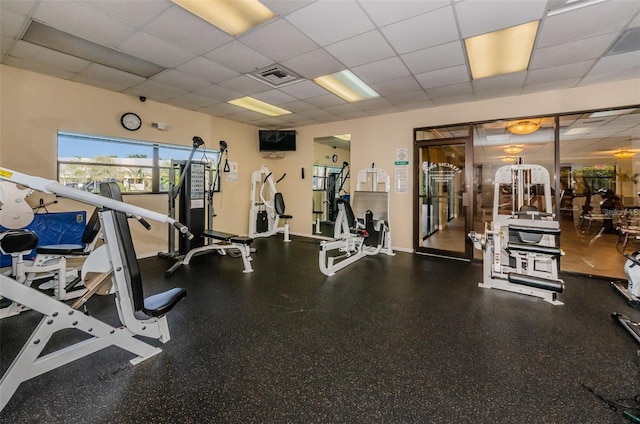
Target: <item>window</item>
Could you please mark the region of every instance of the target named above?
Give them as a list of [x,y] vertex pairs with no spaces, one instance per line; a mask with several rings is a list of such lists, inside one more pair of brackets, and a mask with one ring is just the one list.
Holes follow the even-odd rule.
[[[98,136],[58,132],[58,181],[64,185],[96,193],[101,182],[114,181],[118,183],[123,193],[162,193],[169,191],[169,177],[172,160],[188,160],[192,150],[190,147]],[[215,167],[219,152],[199,148],[193,156],[193,161],[204,161]]]

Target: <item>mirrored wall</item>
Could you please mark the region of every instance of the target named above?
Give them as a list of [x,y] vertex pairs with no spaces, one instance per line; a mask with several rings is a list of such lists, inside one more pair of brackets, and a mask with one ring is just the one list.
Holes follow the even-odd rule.
[[348,199],[350,191],[350,150],[351,134],[341,134],[314,138],[314,161],[312,174],[313,178],[313,201],[312,205],[313,233],[317,235],[333,237],[333,226],[337,213],[336,199],[341,197]]

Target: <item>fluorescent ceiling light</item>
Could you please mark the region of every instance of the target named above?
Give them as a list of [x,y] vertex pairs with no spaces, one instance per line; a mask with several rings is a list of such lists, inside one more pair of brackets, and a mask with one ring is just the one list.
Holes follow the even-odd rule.
[[589,118],[593,118],[606,117],[622,115],[631,113],[637,110],[637,108],[633,108],[631,109],[623,109],[617,110],[603,111],[592,113],[589,117]]
[[228,101],[230,104],[263,114],[272,117],[293,113],[289,111],[270,104],[251,97],[246,97],[240,98],[233,100]]
[[569,129],[562,134],[566,136],[577,135],[586,134],[592,131],[593,129],[594,128],[586,127],[575,127],[577,128],[573,128]]
[[275,18],[275,14],[257,0],[171,0],[176,4],[233,36],[237,36],[269,20]]
[[375,98],[379,97],[379,94],[369,87],[349,70],[344,70],[339,72],[316,78],[313,81],[334,94],[349,102],[355,102],[367,99]]
[[562,5],[558,7],[552,7],[547,14],[547,16],[552,16],[571,11],[575,10],[607,1],[608,0],[567,0],[558,3]]
[[343,134],[341,135],[334,135],[333,137],[346,141],[350,141],[351,139],[351,134]]
[[165,68],[150,62],[145,61],[115,50],[58,30],[35,21],[31,21],[21,40],[34,44],[69,55],[92,62],[96,62],[105,66],[143,77],[148,78],[160,72],[165,70]]
[[527,70],[538,27],[540,21],[534,21],[521,25],[515,26],[465,39],[465,45],[473,79],[477,79]]

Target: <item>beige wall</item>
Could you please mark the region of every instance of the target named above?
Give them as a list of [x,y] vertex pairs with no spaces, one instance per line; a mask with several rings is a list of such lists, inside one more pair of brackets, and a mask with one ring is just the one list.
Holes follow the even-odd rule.
[[[195,134],[201,136],[210,148],[217,148],[219,140],[224,139],[229,143],[229,160],[239,163],[238,182],[229,182],[223,179],[222,192],[216,195],[216,229],[243,234],[247,233],[251,173],[264,164],[278,177],[287,172],[287,177],[277,187],[285,196],[288,213],[295,217],[290,221],[292,233],[311,235],[312,180],[310,176],[314,159],[314,138],[337,134],[352,134],[350,162],[353,175],[374,163],[394,177],[394,159],[397,148],[406,148],[412,153],[413,129],[418,127],[586,110],[640,104],[640,79],[629,80],[577,88],[430,108],[381,116],[298,128],[297,151],[288,153],[281,159],[263,158],[258,149],[257,128],[207,115],[149,101],[142,103],[137,98],[0,65],[0,165],[23,172],[50,178],[56,178],[56,131],[60,130],[188,145]],[[394,247],[406,250],[412,249],[412,197],[413,183],[411,174],[409,194],[391,194],[391,225]],[[139,256],[166,249],[166,228],[156,224],[151,235],[132,226]],[[127,196],[127,201],[161,212],[166,212],[167,199],[165,195]],[[127,110],[138,113],[143,118],[143,128],[134,134],[121,128],[118,117]],[[151,122],[163,122],[173,126],[172,130],[163,132],[150,128]],[[301,170],[304,166],[306,179],[301,179]],[[60,208],[69,207],[61,202]]]

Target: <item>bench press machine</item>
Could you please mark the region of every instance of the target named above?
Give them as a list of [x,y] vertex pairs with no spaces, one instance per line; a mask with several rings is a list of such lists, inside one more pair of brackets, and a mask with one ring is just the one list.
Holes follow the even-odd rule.
[[[390,184],[389,176],[384,170],[372,167],[360,170],[357,177],[357,188],[352,197],[353,209],[347,200],[340,198],[336,199],[338,211],[334,227],[334,240],[320,242],[319,263],[320,270],[324,275],[331,276],[341,269],[366,256],[371,256],[383,253],[391,256],[395,255],[391,243],[391,233],[389,227],[389,201],[388,197]],[[338,250],[338,255],[329,255],[334,250]]]
[[[135,336],[151,337],[165,343],[171,339],[166,314],[187,294],[183,288],[176,288],[145,298],[135,252],[128,225],[128,215],[171,224],[184,236],[193,237],[186,226],[165,215],[139,207],[123,203],[117,183],[103,183],[100,187],[102,196],[64,186],[55,181],[0,168],[0,178],[44,192],[54,194],[96,206],[99,210],[99,216],[103,231],[104,244],[90,254],[83,265],[81,274],[88,292],[71,305],[46,295],[7,276],[0,275],[0,295],[41,313],[44,316],[0,380],[0,410],[4,409],[21,383],[30,379],[110,346],[117,346],[136,355],[130,362],[135,365],[161,352],[160,348],[153,346]],[[77,310],[95,293],[114,294],[121,326],[113,326]],[[65,329],[76,329],[86,334],[90,338],[40,356],[54,334]]]
[[[549,172],[541,166],[530,164],[505,165],[497,170],[494,183],[493,219],[490,229],[485,227],[484,235],[471,231],[468,236],[473,242],[476,249],[483,250],[483,281],[478,286],[485,288],[494,288],[539,297],[552,304],[559,305],[564,304],[557,299],[557,294],[563,292],[564,284],[558,277],[558,262],[563,253],[559,247],[560,223],[553,220]],[[510,210],[504,212],[500,204],[500,194],[510,187]],[[543,210],[532,205],[536,200]]]

